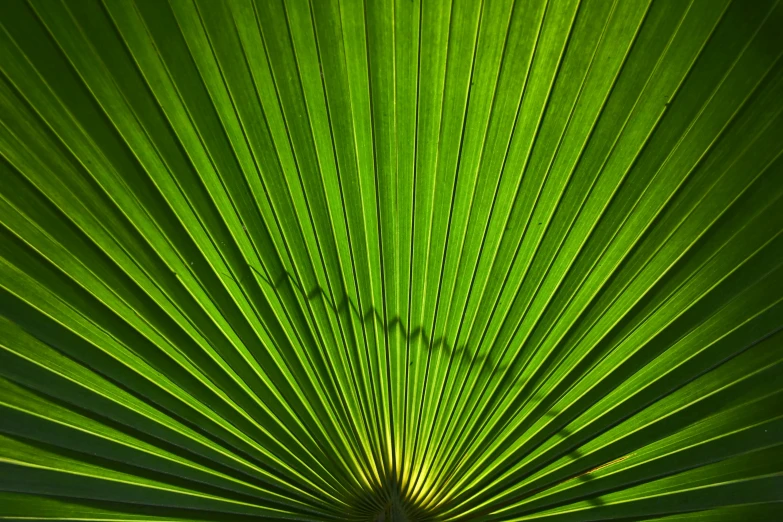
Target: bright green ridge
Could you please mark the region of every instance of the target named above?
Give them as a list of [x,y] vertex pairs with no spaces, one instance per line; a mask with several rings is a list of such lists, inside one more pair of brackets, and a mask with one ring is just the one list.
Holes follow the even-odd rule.
[[783,520],[783,2],[772,0],[217,0],[2,0],[0,12],[0,520],[157,521],[624,521],[715,522]]

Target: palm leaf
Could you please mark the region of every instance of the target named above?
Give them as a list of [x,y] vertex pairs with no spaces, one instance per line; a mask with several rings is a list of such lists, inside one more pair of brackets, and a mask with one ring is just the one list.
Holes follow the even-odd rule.
[[648,520],[691,521],[778,520],[783,510],[783,60],[783,6],[779,1],[699,0],[364,0],[6,0],[0,4],[0,150],[0,518],[28,520]]

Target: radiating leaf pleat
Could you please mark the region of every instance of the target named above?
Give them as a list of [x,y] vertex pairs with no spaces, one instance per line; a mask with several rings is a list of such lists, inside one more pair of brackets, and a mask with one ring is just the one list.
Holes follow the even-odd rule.
[[0,5],[0,518],[6,520],[638,520],[703,521],[778,520],[783,500],[783,71],[783,4],[776,0],[7,0]]

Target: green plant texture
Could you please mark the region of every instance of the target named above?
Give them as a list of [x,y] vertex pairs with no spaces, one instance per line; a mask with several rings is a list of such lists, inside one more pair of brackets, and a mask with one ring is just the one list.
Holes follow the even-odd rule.
[[774,522],[783,520],[783,0],[1,0],[0,13],[0,520],[102,521],[552,521]]

